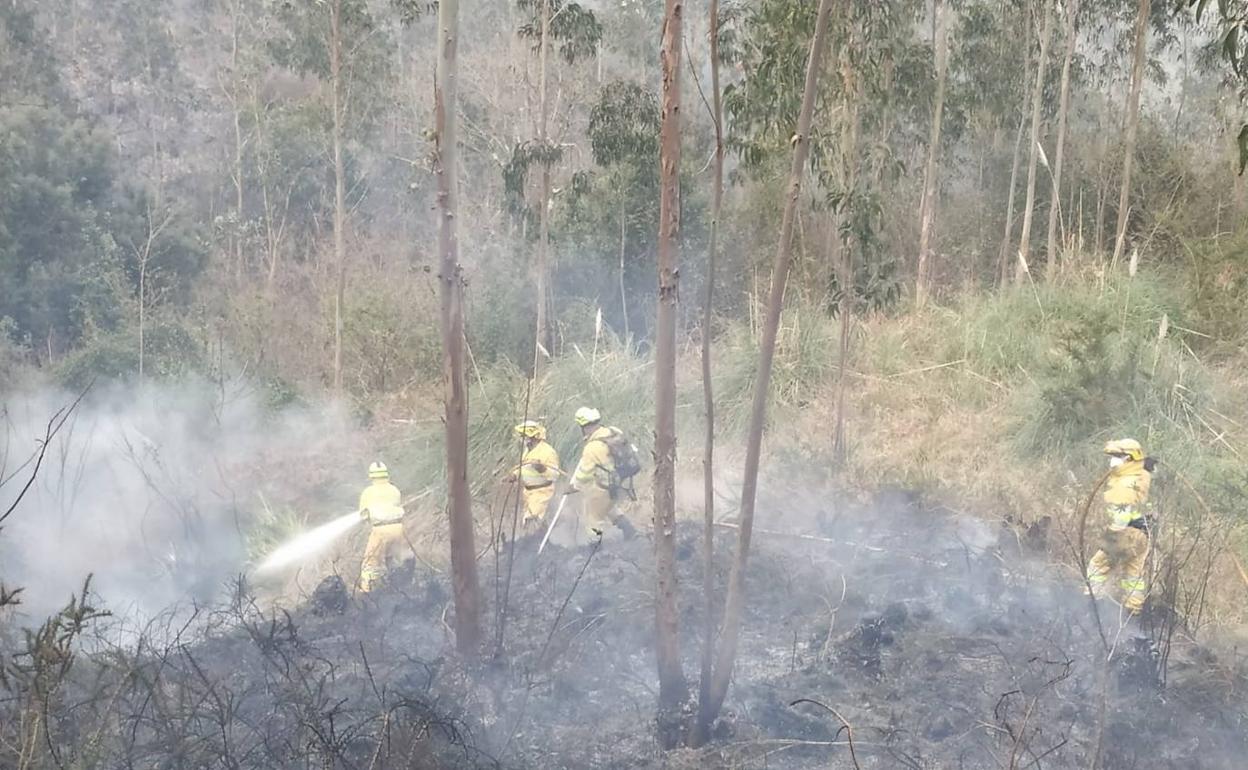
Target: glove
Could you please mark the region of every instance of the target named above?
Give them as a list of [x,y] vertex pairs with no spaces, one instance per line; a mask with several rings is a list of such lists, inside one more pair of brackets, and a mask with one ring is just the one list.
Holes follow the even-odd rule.
[[362,519],[366,521],[371,521],[371,515],[368,509],[361,509],[359,513]]

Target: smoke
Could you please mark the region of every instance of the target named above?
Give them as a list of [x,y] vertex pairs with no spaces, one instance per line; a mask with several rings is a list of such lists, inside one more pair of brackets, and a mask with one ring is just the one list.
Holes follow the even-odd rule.
[[[340,459],[353,433],[337,409],[291,408],[275,414],[265,408],[256,394],[201,383],[161,386],[96,388],[72,413],[49,445],[34,485],[0,531],[0,580],[10,587],[22,587],[23,610],[34,618],[59,608],[93,574],[93,590],[113,612],[149,617],[174,604],[212,601],[247,565],[247,536],[268,505],[319,521],[351,504],[350,492],[333,493],[313,510],[295,508],[310,490],[355,479],[344,472]],[[74,401],[76,395],[48,389],[4,396],[0,445],[0,512],[9,508],[34,466],[26,461],[38,450],[51,416]]]

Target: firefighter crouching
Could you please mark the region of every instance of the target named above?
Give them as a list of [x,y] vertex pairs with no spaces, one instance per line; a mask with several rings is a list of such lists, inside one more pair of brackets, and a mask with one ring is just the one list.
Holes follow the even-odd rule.
[[1116,574],[1123,607],[1134,615],[1144,606],[1148,588],[1145,574],[1150,545],[1148,522],[1144,512],[1151,484],[1151,462],[1145,458],[1140,443],[1132,438],[1107,442],[1104,448],[1112,468],[1103,496],[1106,507],[1107,525],[1102,535],[1100,547],[1092,557],[1087,568],[1087,580],[1094,595],[1103,595],[1112,575]]
[[372,525],[365,550],[357,589],[362,593],[370,592],[384,576],[397,558],[397,553],[404,541],[402,520],[404,513],[401,503],[401,493],[390,481],[390,476],[387,466],[381,462],[375,462],[370,465],[368,472],[370,483],[362,492],[359,499],[359,514]]

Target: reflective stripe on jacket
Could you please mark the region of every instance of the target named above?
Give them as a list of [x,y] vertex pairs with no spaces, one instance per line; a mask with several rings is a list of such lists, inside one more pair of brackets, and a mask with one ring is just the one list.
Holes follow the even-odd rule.
[[402,499],[400,491],[387,480],[375,480],[362,491],[359,500],[359,509],[361,513],[367,511],[369,520],[374,524],[385,524],[399,522],[404,514],[401,504]]
[[610,488],[614,471],[614,465],[606,439],[612,435],[614,429],[602,425],[586,438],[580,461],[573,476],[572,484],[575,489],[584,489],[592,485],[605,489]]
[[1109,519],[1109,528],[1116,531],[1124,529],[1143,518],[1143,508],[1148,499],[1151,482],[1151,475],[1144,467],[1144,462],[1140,461],[1128,461],[1117,467],[1109,477],[1103,497]]
[[521,484],[525,489],[536,489],[551,486],[560,476],[559,458],[554,448],[548,442],[540,441],[524,453],[518,470]]

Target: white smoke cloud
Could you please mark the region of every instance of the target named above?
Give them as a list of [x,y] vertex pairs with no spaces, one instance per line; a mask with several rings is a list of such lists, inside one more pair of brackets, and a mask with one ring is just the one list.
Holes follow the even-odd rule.
[[[172,387],[98,387],[86,397],[50,444],[35,483],[0,532],[0,580],[10,587],[22,586],[23,612],[35,618],[62,606],[91,573],[94,591],[115,611],[149,617],[175,603],[204,602],[217,598],[226,584],[246,567],[246,534],[262,507],[261,496],[274,505],[299,501],[311,485],[354,483],[334,457],[348,451],[355,434],[342,414],[332,409],[288,409],[276,414],[265,410],[253,392],[232,392],[203,384]],[[9,508],[33,466],[19,467],[37,450],[51,416],[76,398],[72,393],[46,390],[2,396],[0,439],[0,513]],[[343,500],[326,499],[324,515],[350,505],[349,493]]]

